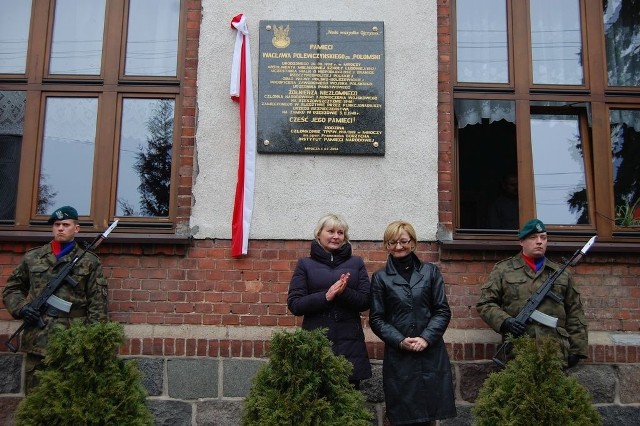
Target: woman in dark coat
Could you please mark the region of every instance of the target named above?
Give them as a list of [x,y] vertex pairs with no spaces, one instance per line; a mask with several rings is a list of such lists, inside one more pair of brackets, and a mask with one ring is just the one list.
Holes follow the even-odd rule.
[[373,274],[372,283],[370,317],[369,322],[373,331],[385,344],[383,371],[383,382],[387,416],[393,425],[429,425],[436,420],[455,417],[456,410],[450,362],[442,336],[450,322],[451,312],[445,295],[443,278],[438,268],[433,264],[420,261],[414,252],[416,247],[416,233],[411,224],[403,221],[396,221],[389,224],[384,234],[384,245],[389,253],[386,266]]
[[370,281],[362,257],[353,256],[348,236],[348,225],[341,217],[334,214],[328,214],[321,218],[315,229],[309,257],[299,259],[290,283],[287,302],[289,310],[296,316],[304,316],[302,328],[308,330],[328,328],[327,338],[332,342],[333,352],[337,355],[344,355],[353,365],[353,370],[349,380],[358,389],[360,380],[370,378],[372,374],[364,338],[360,313],[369,309]]

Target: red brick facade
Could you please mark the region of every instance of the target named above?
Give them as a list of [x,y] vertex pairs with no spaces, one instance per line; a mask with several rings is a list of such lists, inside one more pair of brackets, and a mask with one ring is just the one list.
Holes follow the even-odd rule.
[[[110,314],[112,319],[130,325],[151,325],[177,327],[185,325],[216,327],[256,327],[267,332],[275,327],[289,327],[301,324],[286,308],[287,288],[296,260],[308,253],[309,241],[250,241],[249,256],[234,260],[230,254],[230,242],[223,240],[193,240],[187,245],[106,242],[98,249],[109,282]],[[584,300],[590,332],[639,331],[640,319],[640,254],[596,252],[574,270]],[[517,245],[507,250],[453,250],[434,243],[420,243],[418,254],[421,258],[438,264],[443,272],[453,313],[450,329],[479,330],[487,328],[476,313],[475,305],[481,285],[495,262],[514,253]],[[182,133],[179,153],[179,183],[176,224],[179,230],[189,227],[192,200],[191,189],[194,167],[198,49],[201,13],[200,1],[190,0],[188,4],[186,49],[182,112]],[[450,63],[450,47],[449,0],[438,0],[439,90],[439,219],[445,229],[451,233],[453,220],[453,160],[451,119],[452,105]],[[268,339],[212,339],[163,337],[155,338],[131,335],[121,353],[127,355],[201,356],[218,357],[264,357],[268,348]],[[484,342],[469,332],[470,338],[463,342],[447,342],[454,361],[492,358],[496,344]],[[622,346],[595,344],[590,347],[590,362],[638,363],[637,346]],[[26,251],[38,244],[0,242],[0,288]],[[383,266],[386,255],[379,242],[354,242],[354,252],[364,258],[370,273]],[[382,344],[374,339],[368,343],[372,359],[382,359]],[[0,303],[0,321],[9,321],[12,317]],[[551,257],[559,259],[561,253],[551,253]]]
[[[185,325],[219,327],[256,327],[267,331],[274,327],[298,326],[301,321],[287,311],[286,302],[288,284],[297,258],[308,254],[309,241],[251,241],[249,255],[242,259],[231,259],[229,241],[197,240],[190,246],[124,244],[104,243],[99,251],[109,283],[110,309],[111,319],[130,325],[158,325],[179,327]],[[640,271],[640,256],[593,254],[574,269],[584,301],[590,331],[637,331],[640,323],[640,287],[636,284]],[[444,251],[440,255],[437,243],[421,243],[418,254],[422,259],[434,262],[441,267],[447,287],[447,293],[453,313],[450,329],[475,330],[488,328],[477,315],[475,304],[480,287],[494,263],[510,253],[503,251]],[[126,355],[200,356],[219,357],[262,357],[267,354],[268,339],[218,339],[159,337],[150,338],[130,335],[128,343],[120,352]],[[490,359],[495,350],[495,344],[483,342],[480,336],[467,342],[447,342],[453,359],[458,361]],[[590,362],[636,363],[639,357],[636,346],[596,345],[590,347]],[[1,280],[3,284],[29,245],[3,243],[0,247]],[[369,273],[383,266],[385,255],[378,242],[354,242],[354,251],[365,258]],[[374,338],[368,345],[372,359],[382,359],[383,345]],[[11,320],[5,308],[0,310],[0,320]]]

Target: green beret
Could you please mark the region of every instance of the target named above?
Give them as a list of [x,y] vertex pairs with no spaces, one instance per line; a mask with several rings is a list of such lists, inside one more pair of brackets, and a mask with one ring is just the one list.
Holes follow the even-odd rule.
[[521,228],[518,235],[518,239],[521,240],[527,237],[532,234],[537,233],[541,233],[546,232],[546,229],[544,223],[538,219],[531,219]]
[[78,220],[78,214],[75,208],[68,206],[63,206],[54,211],[51,215],[48,220],[48,224],[53,224],[55,221],[60,220],[71,219]]

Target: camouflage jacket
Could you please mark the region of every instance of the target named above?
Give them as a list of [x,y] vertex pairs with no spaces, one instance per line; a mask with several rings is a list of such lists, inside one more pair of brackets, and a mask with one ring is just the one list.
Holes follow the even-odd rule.
[[[486,283],[482,286],[480,298],[476,307],[482,319],[498,333],[503,321],[509,317],[515,317],[525,305],[528,299],[561,265],[546,258],[543,267],[536,273],[529,268],[520,254],[497,263],[490,274]],[[545,298],[538,308],[540,312],[558,318],[557,328],[553,329],[533,321],[529,322],[527,326],[527,334],[532,337],[546,335],[551,336],[559,342],[565,356],[572,354],[587,358],[588,337],[586,321],[580,295],[574,284],[571,273],[566,270],[558,277],[551,290],[563,300],[559,303],[549,297]]]
[[[55,292],[56,296],[68,302],[72,303],[71,312],[67,314],[63,312],[57,315],[53,310],[42,315],[43,321],[47,324],[45,328],[41,329],[36,326],[27,326],[22,335],[22,350],[26,352],[44,355],[49,334],[54,327],[69,326],[70,321],[83,321],[87,323],[93,323],[107,321],[108,317],[107,296],[107,283],[102,271],[100,260],[93,253],[87,252],[75,267],[70,275],[78,285],[74,288],[67,283],[63,283]],[[6,286],[3,291],[3,301],[7,308],[14,318],[18,317],[21,308],[40,294],[47,284],[64,265],[69,262],[77,255],[82,253],[82,249],[76,244],[73,250],[58,261],[52,251],[50,243],[43,246],[33,249],[26,253],[22,261],[8,278]]]

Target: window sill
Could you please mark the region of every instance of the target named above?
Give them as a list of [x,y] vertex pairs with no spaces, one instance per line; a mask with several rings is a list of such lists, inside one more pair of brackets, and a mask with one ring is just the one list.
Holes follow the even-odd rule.
[[[464,239],[460,240],[439,241],[443,250],[456,251],[520,251],[520,245],[518,240],[512,240]],[[608,253],[640,253],[640,244],[632,242],[598,242],[597,240],[591,248],[589,252]],[[553,252],[571,252],[582,248],[589,238],[585,238],[583,242],[555,241],[549,241],[548,246],[548,251]],[[551,240],[554,237],[550,236]]]
[[[191,242],[191,237],[182,235],[173,234],[151,233],[111,233],[105,243],[130,244],[158,244],[189,245]],[[51,241],[52,237],[51,232],[4,231],[0,233],[0,242],[22,242],[45,243]],[[99,233],[81,232],[77,236],[78,241],[92,241]]]

